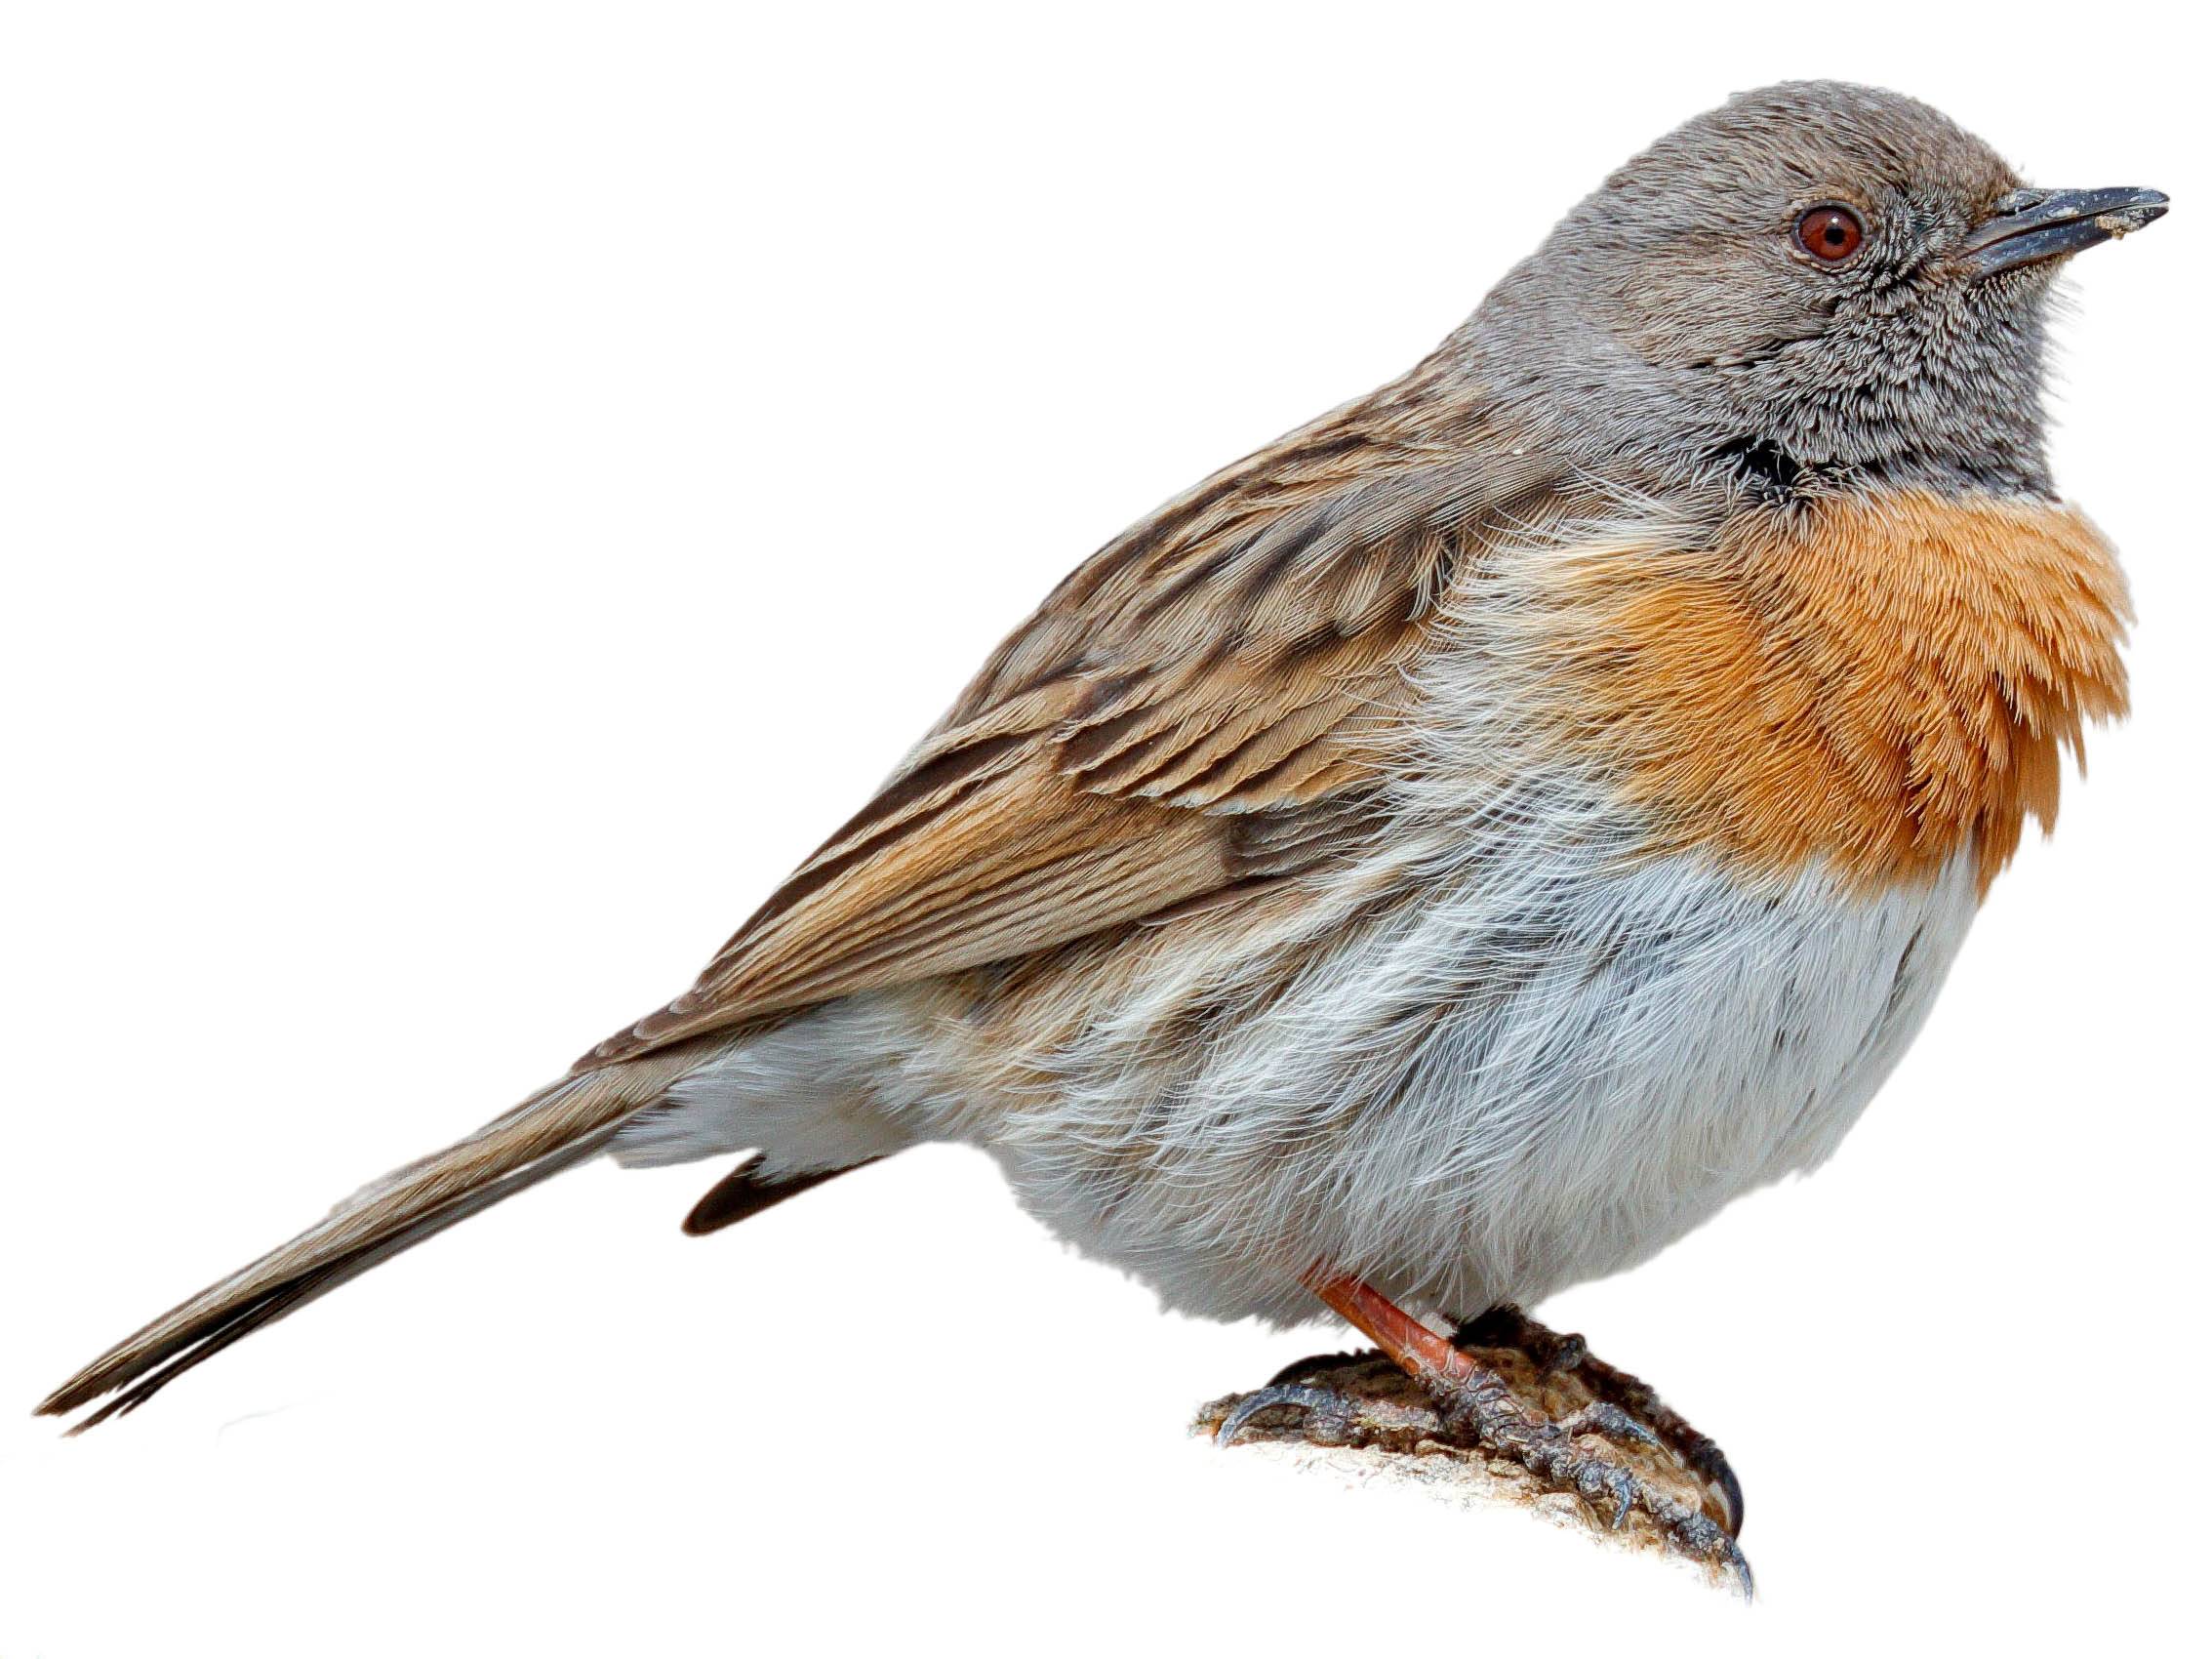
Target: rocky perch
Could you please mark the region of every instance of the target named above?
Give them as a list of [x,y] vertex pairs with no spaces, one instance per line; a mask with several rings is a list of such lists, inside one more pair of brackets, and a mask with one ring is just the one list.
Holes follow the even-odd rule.
[[1666,1406],[1648,1386],[1591,1356],[1579,1337],[1553,1333],[1511,1310],[1501,1310],[1460,1328],[1453,1341],[1499,1384],[1482,1412],[1490,1427],[1478,1430],[1469,1413],[1443,1402],[1378,1351],[1318,1356],[1290,1365],[1264,1388],[1216,1399],[1200,1408],[1192,1428],[1230,1447],[1269,1447],[1356,1479],[1387,1478],[1452,1500],[1516,1502],[1552,1520],[1629,1549],[1659,1552],[1695,1566],[1712,1583],[1749,1597],[1752,1575],[1735,1538],[1744,1513],[1741,1489],[1717,1447]]

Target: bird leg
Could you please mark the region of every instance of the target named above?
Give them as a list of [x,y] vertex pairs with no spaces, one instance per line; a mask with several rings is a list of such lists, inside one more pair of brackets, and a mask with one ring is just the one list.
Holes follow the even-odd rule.
[[1541,1374],[1573,1373],[1596,1399],[1612,1404],[1650,1430],[1682,1463],[1712,1487],[1724,1507],[1728,1533],[1740,1537],[1746,1509],[1742,1486],[1720,1446],[1664,1402],[1649,1384],[1595,1357],[1579,1333],[1555,1333],[1512,1306],[1501,1306],[1461,1324],[1451,1338],[1455,1346],[1508,1350],[1521,1354]]
[[[1616,1530],[1640,1510],[1673,1549],[1732,1572],[1749,1595],[1749,1568],[1729,1531],[1698,1506],[1684,1502],[1592,1444],[1662,1446],[1664,1431],[1637,1411],[1642,1404],[1686,1436],[1695,1435],[1641,1384],[1589,1358],[1577,1338],[1561,1338],[1527,1320],[1525,1330],[1498,1321],[1464,1326],[1493,1347],[1519,1353],[1540,1375],[1572,1370],[1589,1402],[1564,1415],[1550,1415],[1475,1357],[1354,1277],[1317,1273],[1307,1281],[1320,1299],[1377,1345],[1381,1355],[1330,1356],[1301,1361],[1225,1412],[1215,1436],[1229,1444],[1265,1411],[1287,1408],[1299,1415],[1297,1437],[1315,1443],[1412,1453],[1426,1442],[1455,1443],[1516,1463],[1546,1488],[1575,1495]],[[1420,1396],[1392,1398],[1386,1382],[1385,1360],[1414,1382]]]

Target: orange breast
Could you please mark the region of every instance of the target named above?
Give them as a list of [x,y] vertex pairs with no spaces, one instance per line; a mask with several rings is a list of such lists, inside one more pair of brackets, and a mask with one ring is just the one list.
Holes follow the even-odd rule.
[[2078,752],[2083,723],[2124,712],[2126,684],[2118,651],[2128,614],[2125,589],[2109,543],[2072,509],[2033,503],[1900,491],[1815,499],[1789,509],[1745,514],[1716,545],[1699,553],[1640,553],[1574,566],[1568,647],[1560,661],[1580,737],[1658,818],[1671,846],[1702,845],[1764,869],[1789,871],[1824,856],[1859,884],[1878,885],[1924,876],[1972,844],[1985,887],[2015,852],[2027,814],[2049,826],[2056,814],[2062,748]]

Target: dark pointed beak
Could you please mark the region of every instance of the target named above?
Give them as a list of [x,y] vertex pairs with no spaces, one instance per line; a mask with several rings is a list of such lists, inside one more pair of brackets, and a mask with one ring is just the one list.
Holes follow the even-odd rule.
[[2067,257],[2090,246],[2142,228],[2167,212],[2169,198],[2156,190],[2125,187],[2081,190],[2016,189],[1995,203],[1992,215],[1971,232],[1959,248],[1964,263],[1977,277],[2040,262]]

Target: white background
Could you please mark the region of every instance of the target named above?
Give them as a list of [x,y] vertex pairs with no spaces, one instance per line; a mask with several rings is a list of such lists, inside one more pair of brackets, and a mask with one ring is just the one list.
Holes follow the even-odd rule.
[[9,6],[0,50],[0,428],[8,1148],[0,1164],[1,1401],[19,1408],[121,1331],[302,1224],[365,1178],[469,1128],[670,992],[929,723],[990,643],[1089,548],[1203,472],[1412,362],[1612,164],[1732,89],[1811,73],[1881,81],[1938,102],[2051,184],[2154,183],[2178,198],[2170,222],[2077,267],[2056,443],[2060,479],[2119,543],[2137,587],[2136,720],[2095,741],[2091,781],[1998,889],[1921,1044],[1827,1171],[1752,1198],[1637,1273],[1564,1295],[1548,1312],[1663,1388],[1735,1455],[1763,1598],[1752,1611],[1525,1519],[1347,1493],[1182,1437],[1190,1407],[1343,1335],[1193,1325],[1042,1234],[975,1154],[925,1150],[704,1243],[675,1224],[715,1171],[581,1171],[430,1245],[223,1357],[126,1423],[66,1444],[26,1417],[0,1422],[0,1656],[830,1653],[930,1639],[985,1651],[1816,1650],[1995,1635],[2026,1646],[2144,1637],[2197,1603],[2203,1518],[2205,537],[2203,64],[2148,11],[2107,5],[1953,21],[1929,7],[1538,9],[1508,27],[1484,7],[862,8],[102,5]]

